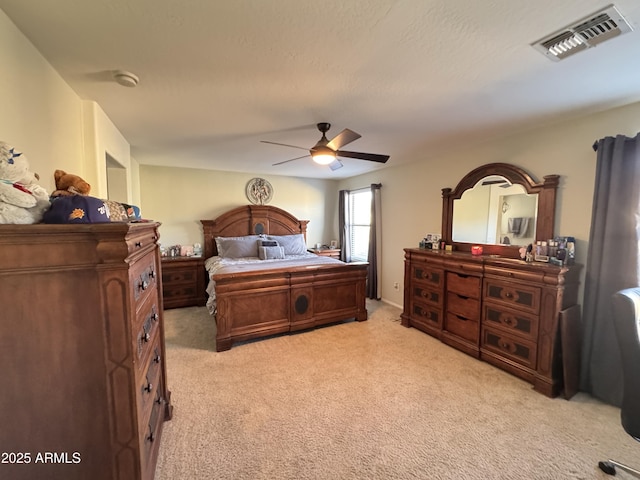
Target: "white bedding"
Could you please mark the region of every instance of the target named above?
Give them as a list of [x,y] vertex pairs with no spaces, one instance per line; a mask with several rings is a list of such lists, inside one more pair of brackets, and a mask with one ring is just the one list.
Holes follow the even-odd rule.
[[262,260],[257,257],[235,258],[225,258],[218,256],[211,257],[205,261],[205,269],[207,270],[210,280],[206,290],[208,295],[207,307],[211,315],[215,315],[216,310],[215,293],[215,281],[211,280],[211,276],[218,273],[225,273],[228,271],[256,271],[287,267],[302,267],[306,266],[311,267],[319,265],[334,264],[338,264],[342,263],[341,261],[330,257],[317,255],[312,253],[301,255],[295,255],[287,256],[283,259],[276,259]]

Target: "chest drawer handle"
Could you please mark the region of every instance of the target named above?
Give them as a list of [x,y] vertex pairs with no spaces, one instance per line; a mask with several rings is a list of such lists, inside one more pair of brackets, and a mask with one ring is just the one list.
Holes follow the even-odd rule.
[[155,441],[155,437],[152,431],[146,438],[150,443],[153,443],[154,439]]
[[143,336],[142,335],[142,339],[145,343],[149,342],[150,338],[150,334],[146,332],[145,332]]
[[147,382],[149,383],[142,389],[148,393],[151,393],[153,386],[151,382]]
[[141,248],[142,246],[142,242],[138,241],[139,242],[135,242],[135,247],[137,248]]
[[156,404],[161,405],[164,403],[164,400],[162,396],[159,396],[155,401]]
[[155,271],[152,269],[150,269],[149,273],[149,277],[154,278],[155,278]]
[[159,364],[161,360],[161,356],[159,354],[157,355],[153,358],[154,363],[158,363]]
[[147,289],[149,285],[149,284],[147,280],[143,280],[141,276],[141,279],[138,285],[139,290],[141,290],[143,291]]

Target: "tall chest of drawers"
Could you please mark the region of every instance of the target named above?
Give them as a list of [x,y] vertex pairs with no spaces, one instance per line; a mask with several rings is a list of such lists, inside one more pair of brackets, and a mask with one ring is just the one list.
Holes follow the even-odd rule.
[[3,391],[0,397],[0,410],[4,416],[0,437],[1,451],[12,452],[11,463],[2,465],[2,475],[14,479],[153,479],[163,422],[171,418],[172,410],[166,376],[161,277],[157,223],[74,225],[0,225],[0,303],[3,307],[0,325],[0,369],[3,373]]
[[[579,337],[560,339],[560,324],[563,318],[575,316],[579,310],[577,303],[580,266],[562,267],[539,263],[530,264],[519,260],[415,249],[405,249],[405,288],[402,324],[407,327],[415,327],[468,354],[486,361],[532,383],[535,389],[548,396],[558,395],[563,388],[562,344],[577,345]],[[441,281],[425,286],[424,272],[436,272]],[[438,307],[430,309],[424,298],[439,299]]]

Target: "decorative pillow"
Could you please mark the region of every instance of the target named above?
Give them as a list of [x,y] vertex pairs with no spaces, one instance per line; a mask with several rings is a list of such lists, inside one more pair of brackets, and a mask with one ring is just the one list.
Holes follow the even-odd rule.
[[269,240],[273,240],[277,241],[279,245],[283,247],[285,255],[304,255],[307,253],[307,249],[305,241],[303,234],[293,234],[291,235],[284,235],[280,236],[272,235],[268,235],[267,238]]
[[284,259],[285,257],[284,248],[280,246],[262,246],[258,248],[259,252],[259,257],[261,260],[276,259]]
[[235,258],[258,257],[258,246],[256,241],[259,237],[256,235],[247,235],[249,236],[235,237],[216,237],[215,239],[218,252],[218,256],[226,258]]

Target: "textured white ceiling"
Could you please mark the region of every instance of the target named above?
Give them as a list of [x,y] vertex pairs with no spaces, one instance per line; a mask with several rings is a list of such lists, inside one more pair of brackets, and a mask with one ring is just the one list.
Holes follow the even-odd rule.
[[[480,1],[458,0],[65,0],[0,0],[0,7],[80,96],[97,102],[132,145],[132,153],[139,163],[321,178],[343,178],[384,166],[367,161],[344,159],[344,168],[333,172],[305,158],[276,167],[271,164],[305,154],[302,150],[259,143],[262,139],[309,148],[321,137],[314,124],[325,121],[332,123],[329,139],[347,127],[363,135],[344,149],[392,156],[387,165],[434,158],[432,153],[461,135],[470,143],[640,100],[640,1],[618,0],[615,4],[635,30],[555,64],[533,49],[529,44],[608,5],[596,0],[486,0]],[[117,69],[130,70],[141,78],[137,88],[121,87],[112,81],[110,72]]]

